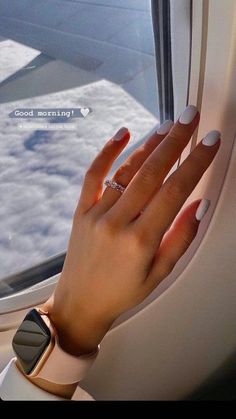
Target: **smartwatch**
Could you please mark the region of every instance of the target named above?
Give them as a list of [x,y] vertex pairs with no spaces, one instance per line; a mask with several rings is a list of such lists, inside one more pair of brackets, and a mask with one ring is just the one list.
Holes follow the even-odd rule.
[[43,379],[58,384],[73,384],[82,380],[98,355],[99,347],[92,353],[76,357],[66,352],[60,347],[57,335],[56,330],[49,317],[47,312],[42,311],[40,308],[33,308],[26,316],[13,337],[12,346],[17,358],[17,365],[26,376]]

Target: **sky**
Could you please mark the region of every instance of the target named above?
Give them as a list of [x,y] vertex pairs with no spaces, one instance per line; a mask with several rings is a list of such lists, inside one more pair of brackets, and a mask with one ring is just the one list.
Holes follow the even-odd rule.
[[[73,214],[79,195],[85,172],[105,142],[122,126],[126,126],[131,130],[132,138],[126,150],[132,149],[151,130],[158,125],[158,118],[142,101],[137,99],[127,87],[78,68],[70,63],[44,56],[40,51],[9,39],[0,38],[0,194],[1,198],[0,215],[0,278],[22,270],[42,261],[49,257],[66,250]],[[76,119],[76,129],[72,131],[23,131],[18,128],[19,120],[9,118],[8,114],[17,108],[72,108],[89,107],[93,111],[84,118]],[[24,123],[33,121],[24,119]],[[36,69],[32,68],[36,62]]]

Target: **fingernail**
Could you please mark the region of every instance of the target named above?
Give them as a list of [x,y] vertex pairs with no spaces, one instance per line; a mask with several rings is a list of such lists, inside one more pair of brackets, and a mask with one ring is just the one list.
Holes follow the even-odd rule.
[[202,199],[197,209],[195,216],[198,221],[201,221],[206,213],[210,205],[210,200],[206,199]]
[[157,129],[156,133],[162,135],[164,135],[168,133],[174,124],[172,120],[167,120]]
[[112,138],[114,141],[118,141],[122,140],[125,136],[129,135],[129,130],[125,127],[121,127],[123,128],[120,128]]
[[209,132],[206,136],[202,141],[202,145],[203,144],[207,146],[212,146],[216,144],[220,138],[221,137],[221,133],[219,131],[215,130]]
[[179,119],[179,122],[182,124],[186,124],[186,125],[192,122],[196,115],[198,111],[198,110],[195,106],[191,105],[190,105],[186,107],[186,108],[182,114]]

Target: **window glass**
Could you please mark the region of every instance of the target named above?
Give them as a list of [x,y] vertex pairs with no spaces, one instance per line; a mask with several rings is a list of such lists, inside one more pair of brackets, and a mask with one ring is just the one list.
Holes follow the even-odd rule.
[[[0,107],[1,111],[0,126],[0,278],[10,275],[39,263],[66,249],[74,211],[86,169],[104,144],[121,126],[128,126],[133,136],[124,154],[136,147],[159,122],[158,95],[150,0],[45,0],[37,2],[33,0],[0,0]],[[38,109],[52,109],[59,114],[43,118],[17,117],[14,112],[23,109],[27,111]],[[84,108],[78,118],[61,117],[60,110]]]

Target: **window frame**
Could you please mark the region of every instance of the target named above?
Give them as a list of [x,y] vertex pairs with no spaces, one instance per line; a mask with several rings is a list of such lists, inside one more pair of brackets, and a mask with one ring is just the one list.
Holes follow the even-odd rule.
[[[109,332],[104,339],[99,361],[83,383],[83,388],[93,394],[96,399],[124,399],[157,398],[162,400],[183,398],[213,374],[235,350],[236,340],[234,330],[234,322],[236,310],[234,298],[235,294],[235,281],[230,266],[224,271],[221,266],[230,259],[235,265],[235,247],[225,249],[225,244],[217,240],[218,229],[224,232],[221,218],[222,212],[227,211],[224,219],[231,242],[235,244],[234,209],[228,205],[227,199],[235,205],[235,196],[233,192],[235,168],[233,164],[229,165],[235,137],[236,73],[236,37],[232,38],[232,23],[236,23],[236,9],[234,0],[227,0],[229,8],[222,10],[222,0],[199,0],[193,3],[193,35],[192,62],[190,82],[190,101],[199,105],[203,115],[199,131],[200,137],[210,127],[219,128],[226,139],[221,154],[217,158],[217,174],[213,165],[196,193],[198,197],[210,194],[214,204],[201,224],[198,240],[188,256],[192,260],[184,259],[166,283],[155,291],[145,304],[121,319],[123,324]],[[215,264],[207,265],[208,252],[212,253],[215,249],[220,256],[222,250],[227,257],[224,262],[219,258]],[[17,311],[0,316],[1,327],[4,331],[4,321],[10,325],[10,317],[13,325],[17,315]],[[10,346],[10,332],[2,332],[0,336],[1,344]],[[212,48],[217,34],[223,60],[219,63],[218,53]],[[24,299],[23,292],[21,297],[25,304],[24,308],[29,307],[33,297],[33,292]],[[219,34],[217,23],[222,21],[222,11],[225,19],[223,28]],[[114,362],[111,369],[111,359],[116,359],[117,354],[120,362]],[[218,92],[218,80],[225,82],[220,87]],[[178,280],[170,289],[169,286],[178,276]],[[218,197],[224,185],[223,193],[218,202]],[[130,383],[130,378],[135,376],[136,380]],[[214,107],[210,106],[213,94]],[[236,159],[236,147],[232,159]],[[222,311],[222,299],[226,304]],[[202,27],[207,19],[207,28]],[[213,223],[208,230],[209,220]],[[212,93],[212,85],[217,87]],[[217,269],[224,273],[219,275]],[[219,95],[222,100],[216,100]],[[19,310],[19,316],[24,312]],[[104,376],[110,378],[104,381]],[[216,239],[213,244],[212,236]],[[210,261],[214,261],[214,254]],[[201,94],[201,85],[204,87]],[[167,292],[162,291],[168,288]]]
[[[207,107],[209,107],[209,100],[211,84],[208,75],[208,68],[211,73],[213,67],[215,72],[214,76],[216,81],[218,76],[223,79],[228,77],[228,86],[233,86],[233,78],[228,69],[230,57],[229,52],[231,45],[227,45],[225,52],[225,66],[220,68],[218,73],[216,64],[211,52],[214,36],[211,29],[213,22],[209,21],[209,6],[214,11],[215,7],[211,0],[200,0],[197,2],[193,2],[192,13],[192,32],[191,65],[189,91],[189,103],[197,103],[199,110],[203,109],[207,115]],[[121,316],[112,326],[115,327],[146,307],[164,293],[175,280],[180,277],[182,273],[189,264],[197,251],[205,235],[217,204],[230,158],[234,139],[233,132],[234,128],[232,120],[228,122],[224,110],[227,105],[227,97],[223,103],[217,103],[214,111],[207,120],[203,118],[199,128],[200,133],[206,131],[206,124],[214,127],[216,120],[221,125],[220,130],[229,134],[230,140],[222,157],[223,161],[221,168],[221,177],[222,181],[216,184],[212,178],[214,170],[214,165],[210,168],[202,183],[196,189],[190,197],[191,201],[205,195],[211,199],[213,203],[210,208],[211,216],[202,226],[198,235],[198,239],[191,247],[190,251],[186,253],[173,271],[145,301],[137,307]],[[55,287],[57,280],[59,276],[65,255],[65,253],[51,258],[49,265],[53,266],[54,261],[58,268],[53,267],[53,276],[45,278],[42,282],[37,283],[32,277],[35,267],[31,269],[27,270],[30,286],[16,294],[6,296],[0,300],[0,330],[5,329],[5,325],[16,324],[21,318],[25,308],[32,307],[46,300],[50,295]],[[181,163],[189,153],[188,146],[181,156],[180,161]],[[231,28],[226,23],[225,28],[228,37],[231,32]],[[14,319],[14,322],[7,320],[7,313],[11,313]],[[48,265],[48,260],[42,264],[38,265],[36,269],[44,269],[44,263]],[[233,88],[229,100],[233,105]],[[220,111],[222,112],[225,118],[219,121]],[[22,272],[22,281],[24,281],[25,272]],[[14,281],[14,275],[10,277],[10,282]],[[196,139],[193,137],[191,148]],[[187,200],[185,205],[189,205],[189,200]],[[226,0],[231,3],[234,0]],[[47,272],[47,266],[44,271]]]
[[[61,272],[66,254],[64,251],[62,254],[56,255],[37,265],[18,273],[2,279],[0,287],[0,317],[6,313],[18,312],[22,314],[13,317],[17,320],[23,313],[18,311],[27,307],[31,307],[45,301],[50,295],[55,287],[57,281]],[[171,0],[152,0],[151,4],[154,38],[156,56],[161,58],[156,60],[157,65],[158,92],[160,104],[160,118],[161,122],[167,119],[174,119],[175,110],[174,109],[174,88],[172,78],[171,21]],[[119,160],[120,165],[124,159],[123,155]],[[176,169],[178,163],[173,167],[172,171]],[[146,138],[151,134],[148,132]],[[184,1],[191,2],[191,0],[185,0]],[[185,94],[183,100],[186,100]],[[0,322],[0,330],[1,328],[1,320]],[[139,146],[139,143],[134,146]]]
[[156,54],[157,80],[158,80],[159,105],[160,113],[160,121],[162,124],[165,120],[170,119],[174,120],[174,102],[173,83],[172,60],[171,24],[171,11],[170,13],[171,4],[170,0],[152,0],[151,4],[153,24],[154,39]]

